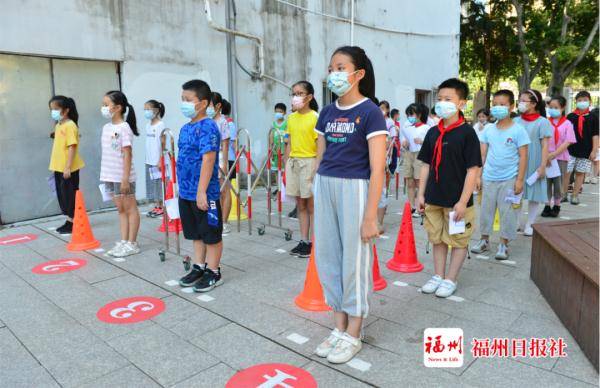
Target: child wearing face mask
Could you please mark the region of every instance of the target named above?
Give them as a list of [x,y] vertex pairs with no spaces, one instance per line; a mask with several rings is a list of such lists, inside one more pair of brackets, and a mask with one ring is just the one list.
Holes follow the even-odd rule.
[[193,241],[194,256],[191,271],[179,280],[181,287],[192,287],[195,292],[208,292],[223,283],[220,268],[220,262],[223,248],[222,237],[223,220],[220,199],[219,168],[218,162],[221,143],[220,130],[215,122],[207,116],[207,112],[211,102],[212,93],[208,84],[201,80],[192,80],[183,84],[181,110],[183,115],[191,120],[181,128],[178,141],[177,175],[179,184],[179,208],[184,237]]
[[[473,204],[473,194],[482,165],[480,143],[474,129],[466,122],[460,109],[465,106],[469,90],[468,85],[459,79],[453,78],[440,83],[435,108],[436,113],[441,119],[437,126],[430,129],[424,139],[418,158],[423,164],[421,168],[419,191],[419,212],[425,215],[424,224],[429,240],[433,245],[434,267],[435,274],[421,289],[425,294],[435,293],[436,297],[450,297],[457,289],[457,278],[467,253],[467,247],[474,229],[475,211]],[[464,221],[464,232],[450,234],[450,216],[454,222]],[[446,272],[446,264],[449,246],[452,246],[450,266]]]
[[485,109],[480,109],[477,113],[477,121],[473,127],[475,130],[479,138],[481,139],[484,129],[488,123],[489,122],[490,112]]
[[269,140],[269,146],[272,151],[271,160],[271,175],[272,173],[271,183],[276,186],[277,184],[277,175],[279,159],[279,154],[282,157],[281,166],[285,166],[285,162],[284,158],[285,154],[285,149],[287,138],[287,120],[284,118],[287,112],[287,108],[284,103],[278,102],[274,108],[274,119],[271,126],[272,131]]
[[291,255],[303,258],[309,258],[312,247],[310,239],[310,230],[313,214],[313,198],[312,184],[315,173],[315,163],[317,151],[317,134],[314,130],[318,117],[318,105],[314,97],[314,89],[311,83],[307,81],[300,81],[292,86],[292,105],[295,110],[294,113],[290,114],[287,121],[288,139],[285,158],[286,162],[286,195],[296,198],[297,212],[300,225],[301,240],[297,246],[290,251]]
[[73,220],[75,205],[75,195],[79,187],[79,171],[85,165],[79,154],[79,136],[77,123],[79,118],[74,99],[57,94],[49,102],[51,117],[56,123],[53,134],[54,139],[50,161],[49,170],[54,172],[54,177],[57,197],[62,214],[66,215],[67,219],[64,224],[55,230],[61,234],[72,234]]
[[[216,92],[212,92],[210,104],[206,111],[206,114],[209,118],[214,120],[219,129],[221,140],[221,151],[219,154],[218,166],[220,171],[219,173],[222,186],[224,179],[224,172],[228,171],[229,166],[228,157],[230,138],[230,134],[229,125],[225,116],[221,114],[221,112],[223,105],[223,99],[220,93]],[[221,193],[221,203],[231,202],[231,186],[227,183]],[[227,223],[223,223],[223,234],[228,235],[231,231],[231,226]]]
[[133,146],[133,137],[139,135],[134,110],[124,94],[120,91],[115,90],[107,92],[103,99],[103,104],[101,111],[103,117],[109,121],[102,129],[101,141],[102,149],[100,180],[104,183],[106,191],[112,194],[114,202],[118,210],[120,224],[121,240],[107,253],[114,257],[123,257],[139,253],[140,249],[137,240],[140,222],[140,217],[135,195],[136,181],[136,174],[133,164],[132,150]]
[[563,96],[556,96],[551,98],[546,111],[550,122],[554,130],[553,137],[549,139],[548,149],[549,153],[548,158],[549,163],[553,160],[557,160],[561,175],[553,178],[547,178],[547,186],[548,200],[541,215],[543,217],[558,217],[560,210],[560,204],[563,197],[567,192],[568,179],[562,180],[566,177],[569,158],[569,154],[568,147],[576,141],[572,123],[566,118],[564,112],[567,102]]
[[548,199],[545,175],[548,158],[548,141],[553,135],[553,129],[551,124],[545,117],[545,102],[542,98],[541,93],[536,90],[530,89],[520,93],[518,109],[521,114],[515,121],[526,129],[529,135],[531,143],[528,148],[528,162],[526,174],[526,180],[537,172],[537,179],[532,185],[526,184],[524,191],[524,199],[528,199],[528,216],[523,231],[524,236],[532,236],[533,232],[532,225],[535,221],[541,203],[545,203]]
[[569,181],[572,173],[575,172],[575,183],[570,202],[574,205],[579,205],[579,200],[578,196],[584,182],[585,174],[590,174],[592,164],[596,159],[598,150],[599,128],[598,116],[590,112],[590,106],[591,96],[589,92],[585,91],[579,91],[576,96],[576,110],[570,113],[566,118],[572,123],[575,132],[576,142],[569,146],[570,159],[567,167],[568,175],[566,180]]
[[416,191],[419,186],[419,181],[422,163],[418,158],[419,152],[424,139],[430,127],[426,124],[429,112],[428,108],[424,104],[413,103],[408,106],[405,111],[408,124],[401,131],[401,143],[406,152],[404,152],[403,175],[406,180],[408,201],[411,205],[412,213],[414,218],[421,216],[416,210],[417,206],[416,199]]
[[[149,120],[146,126],[146,139],[145,144],[146,158],[145,160],[146,196],[149,201],[155,202],[155,206],[151,211],[147,213],[147,217],[159,217],[163,215],[161,178],[158,176],[152,177],[151,170],[158,171],[162,152],[161,135],[165,127],[162,119],[165,113],[165,108],[163,104],[155,100],[149,100],[144,105],[144,115],[145,119]],[[167,162],[165,159],[165,166]]]
[[483,197],[481,202],[480,223],[481,237],[479,242],[472,247],[471,251],[479,254],[489,250],[489,238],[492,231],[496,210],[500,217],[500,243],[494,259],[499,260],[507,260],[509,256],[508,243],[516,238],[517,225],[519,210],[510,202],[505,200],[511,191],[514,196],[522,193],[527,162],[527,150],[530,140],[527,131],[520,125],[515,123],[510,116],[510,112],[514,107],[514,94],[508,90],[498,90],[493,97],[493,104],[491,111],[498,121],[486,128],[480,138],[483,164],[483,174],[478,180],[478,187],[482,187]]

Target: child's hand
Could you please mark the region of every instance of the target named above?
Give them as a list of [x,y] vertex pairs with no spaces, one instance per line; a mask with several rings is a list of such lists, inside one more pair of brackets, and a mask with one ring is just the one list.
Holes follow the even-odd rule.
[[415,144],[421,144],[423,143],[422,139],[418,138],[415,138],[414,141]]
[[523,191],[523,181],[521,180],[517,180],[515,181],[514,190],[514,194],[518,195],[519,194]]
[[593,149],[591,153],[590,152],[590,156],[589,158],[592,162],[596,161],[597,155],[597,149]]
[[208,205],[207,196],[205,192],[198,192],[197,194],[196,203],[197,207],[201,210],[206,211],[208,210]]
[[478,177],[476,183],[476,190],[479,191],[481,190],[481,177]]
[[546,174],[546,170],[545,166],[540,166],[537,170],[538,175],[538,179],[544,178]]
[[402,144],[402,147],[407,149],[409,146],[409,142],[407,140],[403,140],[401,146]]
[[455,205],[453,209],[455,213],[454,216],[454,221],[457,222],[461,220],[464,216],[466,212],[466,205],[459,201]]
[[71,169],[69,167],[65,167],[65,168],[63,172],[63,177],[65,180],[70,179],[71,175]]
[[375,219],[371,220],[364,219],[361,226],[361,238],[363,243],[367,243],[372,240],[379,236],[379,230]]
[[424,194],[419,194],[418,197],[418,202],[417,209],[420,214],[424,214],[425,208],[425,201]]
[[121,182],[120,193],[121,194],[126,195],[130,194],[130,184],[128,180],[124,180]]

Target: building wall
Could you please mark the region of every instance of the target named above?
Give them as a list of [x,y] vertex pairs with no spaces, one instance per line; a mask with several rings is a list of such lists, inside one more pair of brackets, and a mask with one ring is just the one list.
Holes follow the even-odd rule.
[[[136,110],[142,133],[145,122],[141,114],[144,102],[151,98],[164,102],[166,107],[165,125],[176,130],[185,122],[179,108],[181,83],[193,78],[202,78],[231,101],[228,91],[226,34],[210,29],[204,13],[204,1],[198,0],[31,0],[20,2],[2,0],[0,19],[0,53],[119,62],[121,86]],[[364,47],[374,64],[378,97],[401,109],[414,100],[414,89],[431,89],[444,79],[458,74],[459,0],[428,0],[416,1],[356,0],[356,19],[363,23],[412,32],[441,35],[424,36],[383,32],[355,25],[355,44]],[[317,102],[322,105],[322,90],[330,55],[336,47],[349,43],[351,25],[305,12],[273,0],[236,0],[236,29],[263,37],[265,48],[265,72],[290,84],[306,78],[315,85]],[[235,65],[238,126],[249,130],[252,136],[254,158],[263,159],[266,151],[266,131],[272,121],[272,108],[275,102],[284,101],[289,106],[289,90],[269,80],[254,80]],[[346,18],[350,17],[350,0],[295,0],[298,4],[309,9]],[[36,110],[35,119],[20,117],[26,113],[14,113],[3,122],[19,123],[27,120],[27,125],[46,134],[52,126],[45,103],[30,108]],[[86,97],[85,114],[97,114],[86,129],[99,137],[102,123],[99,111],[102,93]],[[256,69],[255,45],[248,40],[236,38],[237,58],[247,68]],[[11,201],[0,197],[0,211],[5,222],[57,213],[57,207],[51,204],[23,216],[13,212],[8,218],[6,208]],[[29,172],[30,186],[41,188],[39,181],[44,174],[31,172],[48,168],[43,157],[33,163],[25,163],[22,169]],[[141,136],[134,145],[134,162],[139,176],[143,176],[144,142]],[[215,22],[225,26],[225,0],[211,0],[210,5]],[[90,145],[83,157],[97,165],[100,150]],[[90,191],[100,172],[89,169],[82,173],[86,177]],[[4,100],[20,97],[3,89],[0,83],[0,112]],[[88,207],[95,208],[101,206],[98,193],[88,194]],[[24,153],[28,143],[18,141],[11,145]],[[146,195],[141,178],[138,187],[138,199]],[[12,72],[14,68],[0,65],[0,72]],[[82,72],[89,71],[86,62],[80,62]],[[18,127],[0,128],[4,131],[18,131]],[[51,203],[51,193],[40,201]],[[0,73],[0,82],[9,75]],[[5,198],[6,192],[0,190],[0,195]]]

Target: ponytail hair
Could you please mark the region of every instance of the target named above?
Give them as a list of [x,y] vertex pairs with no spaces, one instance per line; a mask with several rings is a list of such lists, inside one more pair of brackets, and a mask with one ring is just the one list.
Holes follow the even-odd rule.
[[378,105],[376,102],[375,93],[375,79],[373,65],[363,49],[357,46],[342,46],[335,50],[334,55],[339,53],[344,54],[350,57],[352,62],[355,66],[355,70],[365,70],[365,75],[359,82],[358,88],[360,93],[364,96],[370,99]]
[[319,109],[319,106],[315,98],[313,85],[308,81],[304,80],[295,83],[292,87],[299,86],[303,88],[306,93],[312,95],[312,98],[309,103],[309,108],[317,113]]
[[51,98],[49,102],[49,106],[53,101],[57,105],[62,109],[67,111],[67,117],[73,121],[77,126],[79,116],[77,110],[75,102],[72,98],[61,95],[56,95]]
[[129,103],[125,94],[117,90],[106,92],[106,96],[116,105],[121,106],[121,113],[123,117],[130,127],[135,136],[139,136],[137,125],[135,112],[133,106]]
[[164,117],[165,113],[165,107],[163,103],[156,101],[158,100],[151,99],[146,102],[146,104],[150,105],[153,109],[157,109],[158,111],[157,116],[162,119]]
[[532,101],[535,102],[535,110],[542,116],[546,117],[545,104],[546,106],[546,104],[541,94],[538,90],[532,89],[528,89],[528,90],[521,92],[521,95],[525,94],[529,95]]

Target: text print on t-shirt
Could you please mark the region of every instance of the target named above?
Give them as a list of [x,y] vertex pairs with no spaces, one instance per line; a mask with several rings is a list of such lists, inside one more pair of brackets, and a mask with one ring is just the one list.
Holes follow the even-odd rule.
[[333,143],[346,143],[348,140],[348,135],[352,134],[356,131],[355,124],[360,124],[360,117],[357,117],[354,122],[349,122],[348,118],[342,117],[343,118],[338,118],[333,122],[327,122],[325,131],[327,135],[327,141]]

